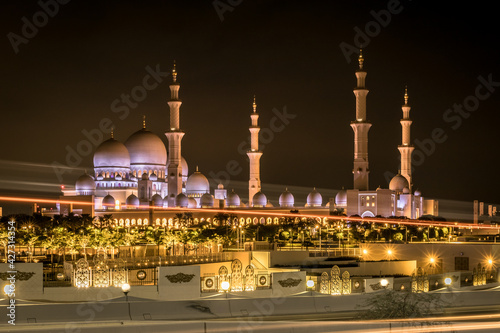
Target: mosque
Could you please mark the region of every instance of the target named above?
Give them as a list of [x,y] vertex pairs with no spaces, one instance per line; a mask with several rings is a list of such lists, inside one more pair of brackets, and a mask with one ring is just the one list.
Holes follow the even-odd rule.
[[[356,72],[357,86],[354,90],[356,101],[356,118],[350,124],[354,132],[353,188],[339,191],[335,197],[326,202],[315,188],[309,193],[305,206],[297,207],[293,194],[286,189],[279,197],[279,207],[273,207],[262,190],[260,175],[260,159],[263,153],[259,148],[259,130],[257,106],[254,96],[250,125],[251,143],[247,153],[250,167],[248,187],[248,201],[244,202],[234,190],[228,193],[222,184],[212,191],[208,179],[197,169],[189,175],[188,165],[181,153],[182,139],[185,134],[180,128],[180,112],[179,85],[175,63],[172,72],[173,83],[169,86],[171,94],[168,104],[170,109],[170,126],[165,135],[168,141],[168,149],[158,135],[148,130],[144,117],[141,129],[134,133],[123,143],[112,137],[98,145],[93,157],[94,170],[92,174],[85,173],[78,178],[74,187],[65,187],[61,199],[81,202],[86,204],[60,204],[59,214],[76,213],[86,213],[96,216],[111,214],[119,221],[153,221],[157,223],[178,212],[167,209],[171,207],[192,209],[199,208],[253,209],[257,215],[272,211],[288,212],[294,209],[306,210],[326,214],[335,212],[364,217],[395,216],[418,218],[423,215],[438,215],[438,201],[424,199],[418,190],[413,191],[413,183],[411,171],[411,155],[414,148],[410,142],[410,109],[407,90],[404,96],[402,127],[402,143],[398,146],[401,156],[401,167],[398,173],[390,182],[388,189],[378,188],[374,190],[369,190],[368,133],[372,124],[366,120],[366,97],[368,93],[365,84],[367,72],[363,69],[364,59],[361,50],[358,60],[359,68]],[[262,216],[261,223],[267,219]]]

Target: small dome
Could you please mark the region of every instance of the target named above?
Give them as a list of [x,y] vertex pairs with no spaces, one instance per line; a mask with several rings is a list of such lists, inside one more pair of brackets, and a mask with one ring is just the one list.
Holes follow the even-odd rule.
[[200,194],[209,193],[210,191],[210,187],[208,179],[200,172],[198,170],[190,176],[188,178],[186,184],[186,193],[189,194]]
[[232,207],[239,207],[241,203],[240,197],[232,190],[232,192],[228,195],[226,200],[227,206]]
[[108,194],[108,195],[105,196],[102,201],[102,205],[104,209],[113,209],[115,206],[115,201],[114,197]]
[[200,204],[202,208],[212,208],[214,204],[214,198],[211,194],[207,193],[206,193],[202,195],[200,200]]
[[252,202],[252,206],[255,207],[265,207],[267,204],[267,197],[260,191],[253,196]]
[[85,173],[78,178],[75,184],[75,188],[77,192],[81,195],[93,194],[89,192],[91,192],[95,191],[96,187],[96,185],[93,177]]
[[274,206],[268,199],[266,206],[266,207],[271,208],[275,207]]
[[224,189],[224,186],[221,182],[218,186],[218,189]]
[[339,206],[343,207],[347,206],[347,192],[345,189],[341,189],[336,195],[335,200],[336,205]]
[[152,197],[152,205],[158,207],[162,207],[163,205],[163,200],[161,196],[162,195],[156,194],[155,193]]
[[147,173],[143,173],[141,177],[142,180],[149,180],[149,177]]
[[400,174],[398,174],[392,178],[389,185],[389,189],[398,192],[402,192],[405,187],[409,188],[409,184],[406,178]]
[[285,191],[280,195],[279,199],[279,203],[280,207],[293,207],[294,205],[294,197],[292,193],[287,190],[289,189],[285,189]]
[[404,187],[403,190],[403,194],[410,194],[410,189],[408,187]]
[[181,193],[179,194],[178,194],[175,200],[175,204],[177,207],[186,208],[188,207],[188,202],[189,204],[188,198],[185,194]]
[[149,179],[153,181],[157,181],[158,179],[157,175],[153,173],[149,176]]
[[198,206],[198,205],[197,201],[193,198],[188,198],[188,208],[197,208]]
[[420,191],[418,190],[417,189],[414,193],[415,196],[421,196],[422,195]]
[[94,168],[109,167],[130,168],[130,164],[131,160],[129,153],[125,145],[118,141],[113,138],[110,138],[99,145],[96,150],[93,157]]
[[131,195],[127,197],[126,202],[127,207],[129,208],[138,207],[140,203],[138,197],[133,194],[131,194]]
[[307,197],[307,206],[312,207],[321,207],[322,205],[322,195],[315,189],[317,188],[313,188],[313,191],[310,192]]
[[165,145],[161,139],[155,134],[143,128],[133,134],[125,141],[125,145],[130,155],[130,165],[158,165],[165,166],[167,159],[167,153]]

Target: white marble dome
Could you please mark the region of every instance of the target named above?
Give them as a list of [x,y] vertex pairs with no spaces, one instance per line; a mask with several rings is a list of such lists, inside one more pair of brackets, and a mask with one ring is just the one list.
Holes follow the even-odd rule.
[[143,128],[133,134],[125,141],[125,145],[130,155],[130,165],[158,165],[165,166],[167,161],[167,151],[164,143],[157,135]]
[[185,194],[181,193],[177,195],[175,199],[175,204],[177,207],[186,208],[188,207],[189,202],[188,198]]
[[421,196],[422,195],[421,192],[422,191],[416,190],[414,193],[415,196]]
[[406,178],[400,174],[398,174],[392,178],[389,184],[389,189],[397,192],[401,192],[403,191],[405,187],[409,188],[409,184]]
[[265,207],[267,204],[267,197],[260,191],[253,196],[252,203],[253,207]]
[[188,208],[193,209],[193,208],[197,208],[198,207],[198,203],[197,203],[196,199],[195,199],[191,197],[189,197],[188,200]]
[[214,198],[210,193],[206,193],[202,195],[200,199],[200,204],[202,208],[210,208],[214,206]]
[[192,175],[188,177],[186,184],[186,193],[189,194],[200,194],[209,193],[210,191],[210,187],[208,179],[200,172],[197,169],[197,171],[192,174]]
[[241,203],[240,197],[232,189],[232,192],[228,195],[226,200],[227,206],[232,207],[239,207]]
[[403,190],[403,194],[410,194],[410,189],[408,187],[404,187]]
[[346,207],[347,205],[347,192],[345,189],[341,189],[336,195],[335,200],[335,204],[338,206],[342,207]]
[[285,191],[280,195],[279,199],[279,203],[280,207],[293,207],[294,205],[294,197],[292,193],[287,190],[289,189],[285,189]]
[[313,188],[313,190],[308,194],[307,199],[307,206],[310,207],[321,207],[322,205],[323,200],[322,199],[322,195],[315,189],[317,188]]
[[155,193],[152,197],[152,205],[156,207],[162,207],[163,205],[163,200],[161,196],[162,195],[156,194]]
[[93,177],[85,173],[78,178],[75,184],[75,188],[79,195],[88,195],[93,194],[96,188],[96,185]]
[[94,154],[93,159],[94,168],[112,167],[125,168],[130,168],[131,158],[128,150],[125,145],[118,141],[113,138],[110,138],[99,145],[96,150]]
[[102,203],[103,209],[114,209],[115,205],[115,201],[114,197],[108,194],[103,198]]
[[127,207],[130,208],[135,208],[139,206],[140,202],[138,198],[138,197],[133,194],[131,194],[131,195],[127,197],[126,202]]

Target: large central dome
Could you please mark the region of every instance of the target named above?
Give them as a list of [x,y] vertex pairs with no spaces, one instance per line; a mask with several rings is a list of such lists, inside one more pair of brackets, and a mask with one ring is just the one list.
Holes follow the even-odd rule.
[[130,157],[129,152],[125,146],[120,142],[114,139],[115,138],[110,138],[99,145],[94,154],[93,160],[95,168],[106,167],[118,167],[129,168],[131,160]]
[[130,136],[125,143],[130,155],[130,165],[159,165],[166,166],[167,154],[166,148],[162,140],[155,134],[143,128]]

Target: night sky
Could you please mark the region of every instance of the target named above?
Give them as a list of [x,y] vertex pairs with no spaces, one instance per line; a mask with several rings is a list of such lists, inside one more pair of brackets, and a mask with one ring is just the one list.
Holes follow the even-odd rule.
[[[212,1],[75,1],[58,5],[58,12],[40,25],[36,34],[25,39],[22,26],[36,19],[45,20],[37,1],[1,1],[0,8],[1,53],[0,74],[0,108],[2,115],[0,137],[0,191],[4,194],[15,188],[40,192],[57,190],[61,183],[72,185],[84,169],[92,170],[92,154],[87,155],[59,180],[51,167],[52,163],[66,164],[67,146],[75,150],[85,137],[81,131],[99,128],[99,123],[106,118],[114,122],[116,139],[123,141],[142,126],[142,115],[146,115],[147,127],[168,142],[163,134],[169,127],[169,86],[172,77],[166,77],[127,113],[114,111],[125,103],[112,103],[142,84],[148,67],[169,73],[175,58],[181,90],[181,128],[187,133],[182,142],[182,150],[192,173],[196,165],[209,178],[233,164],[231,180],[248,181],[248,162],[238,147],[248,139],[252,98],[256,95],[261,128],[281,128],[267,137],[261,164],[262,183],[335,189],[352,188],[353,133],[349,124],[355,117],[355,100],[352,90],[355,86],[356,53],[346,58],[340,46],[342,42],[357,49],[356,28],[365,33],[368,23],[370,38],[357,40],[363,43],[368,93],[367,116],[373,125],[369,134],[370,188],[388,187],[385,172],[397,173],[404,87],[408,86],[413,124],[411,130],[412,139],[427,143],[423,150],[415,143],[420,158],[414,172],[414,185],[427,197],[500,203],[499,182],[498,126],[500,105],[499,37],[496,10],[488,5],[454,2],[418,1],[252,1],[221,0],[214,3],[221,8],[218,13]],[[382,27],[373,16],[390,6],[393,13]],[[476,111],[461,114],[446,110],[463,103]],[[285,109],[290,116],[285,127],[272,118]],[[488,88],[480,87],[480,77],[494,82]],[[434,132],[439,132],[437,143],[429,144]]]

